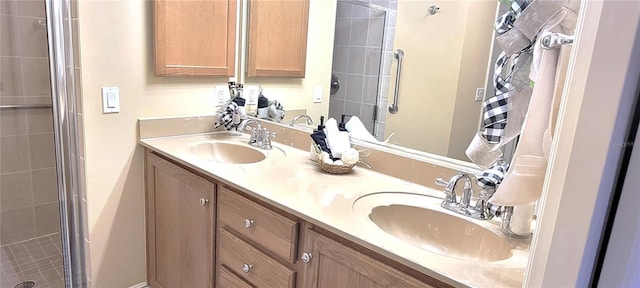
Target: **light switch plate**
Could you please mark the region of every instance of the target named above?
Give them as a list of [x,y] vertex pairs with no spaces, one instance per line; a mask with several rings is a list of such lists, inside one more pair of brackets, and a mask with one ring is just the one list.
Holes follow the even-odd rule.
[[485,89],[483,88],[477,88],[476,91],[475,100],[478,101],[482,101],[484,99],[485,93]]
[[246,100],[246,105],[257,105],[257,100],[259,96],[259,86],[257,85],[249,85],[245,87],[244,86],[243,96]]
[[321,103],[322,101],[322,93],[323,89],[322,85],[315,85],[314,87],[313,102],[316,103]]
[[216,100],[218,105],[223,105],[227,103],[230,99],[230,95],[228,86],[220,85],[216,87],[215,98]]
[[111,113],[116,113],[120,112],[119,93],[119,87],[102,87],[101,89],[102,93],[103,111],[104,114]]

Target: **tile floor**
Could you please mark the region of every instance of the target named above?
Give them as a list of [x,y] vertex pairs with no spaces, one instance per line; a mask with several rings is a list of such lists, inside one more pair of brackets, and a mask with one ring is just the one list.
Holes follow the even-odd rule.
[[62,246],[59,232],[37,238],[0,247],[0,288],[12,288],[20,282],[29,280],[37,282],[35,288],[64,288],[64,275],[62,255]]

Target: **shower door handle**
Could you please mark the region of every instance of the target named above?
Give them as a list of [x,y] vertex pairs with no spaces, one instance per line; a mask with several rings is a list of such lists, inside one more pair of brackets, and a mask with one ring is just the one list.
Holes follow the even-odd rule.
[[400,80],[402,68],[402,64],[404,55],[404,51],[403,50],[399,48],[394,52],[394,56],[398,61],[397,66],[396,77],[394,93],[394,101],[388,109],[391,114],[396,114],[398,111],[398,106],[399,90]]

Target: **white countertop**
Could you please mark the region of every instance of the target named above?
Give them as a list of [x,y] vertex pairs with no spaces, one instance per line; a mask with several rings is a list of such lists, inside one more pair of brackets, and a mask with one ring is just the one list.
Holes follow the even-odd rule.
[[[379,192],[407,192],[440,197],[444,196],[442,192],[385,175],[357,167],[350,174],[336,175],[328,174],[320,171],[316,163],[309,160],[309,152],[300,150],[273,142],[274,149],[261,151],[268,154],[266,160],[250,164],[223,164],[203,159],[190,152],[189,145],[194,142],[211,140],[221,134],[198,134],[160,138],[140,139],[140,144],[168,158],[208,175],[221,182],[251,195],[287,212],[392,259],[429,276],[454,286],[497,287],[521,287],[528,255],[528,244],[517,241],[511,257],[504,260],[489,262],[478,262],[445,256],[430,252],[404,242],[384,232],[368,218],[368,214],[352,207],[355,200],[364,195]],[[496,228],[495,222],[481,222],[468,219],[480,225]],[[398,201],[389,196],[388,203],[378,203],[382,205],[396,204]],[[232,140],[245,145],[247,138]],[[387,202],[382,198],[378,197],[378,202]]]

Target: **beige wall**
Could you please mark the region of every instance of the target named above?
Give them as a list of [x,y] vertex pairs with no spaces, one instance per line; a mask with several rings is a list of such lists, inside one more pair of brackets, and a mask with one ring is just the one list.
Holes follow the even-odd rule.
[[[478,102],[474,102],[475,88],[484,88],[490,46],[491,24],[495,16],[496,1],[482,0],[484,1],[444,1],[438,4],[440,11],[437,15],[427,15],[426,11],[430,3],[417,1],[398,1],[394,49],[402,48],[405,53],[402,70],[399,101],[399,113],[387,115],[385,138],[395,132],[399,132],[392,139],[402,146],[440,155],[446,155],[468,160],[460,151],[462,146],[467,146],[475,130],[480,111]],[[397,61],[393,63],[390,87],[394,87]],[[394,89],[390,88],[389,103],[393,102]],[[452,19],[463,19],[466,21],[456,21]]]
[[[86,147],[86,173],[91,262],[91,278],[95,287],[127,287],[145,281],[145,246],[143,172],[143,150],[137,145],[136,122],[140,117],[210,114],[215,112],[213,93],[215,85],[225,85],[227,78],[173,78],[155,77],[153,73],[152,20],[152,2],[140,0],[122,1],[79,1],[79,23],[82,72],[82,85]],[[327,84],[330,73],[331,60],[323,61],[324,55],[331,52],[333,43],[318,36],[323,35],[333,40],[333,27],[310,25],[309,32],[307,75],[305,79],[274,81],[264,90],[269,95],[279,95],[286,108],[303,107],[297,101],[310,98],[314,84]],[[121,112],[116,114],[102,114],[100,89],[104,86],[119,86],[120,92]],[[310,22],[320,17],[331,17],[331,8],[335,3],[325,6],[318,0],[311,0]],[[314,115],[323,108],[314,107],[325,105],[326,101],[307,109]],[[324,86],[324,99],[328,99],[328,87]],[[330,54],[325,59],[332,59]]]
[[[320,116],[327,116],[329,104],[329,94],[332,64],[335,23],[337,0],[310,0],[307,52],[306,74],[304,79],[288,78],[270,78],[262,77],[244,78],[245,85],[260,85],[264,90],[264,95],[271,100],[277,100],[284,104],[286,110],[297,109],[306,109],[308,114],[315,122],[319,121]],[[323,98],[321,103],[313,103],[314,86],[321,85]],[[242,51],[246,51],[246,45],[243,45]]]
[[[465,151],[479,127],[478,121],[481,111],[481,101],[475,101],[476,88],[485,88],[485,85],[489,66],[493,70],[493,63],[489,63],[490,59],[491,41],[493,34],[493,29],[487,29],[493,25],[497,7],[496,1],[469,1],[467,18],[461,59],[460,68],[450,134],[450,138],[447,157],[464,160],[468,160]],[[488,86],[488,91],[493,91]]]

